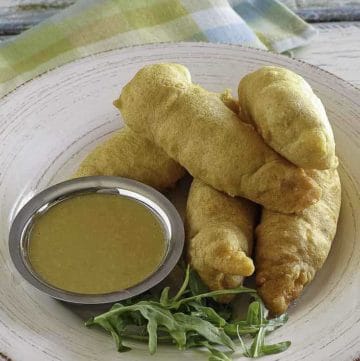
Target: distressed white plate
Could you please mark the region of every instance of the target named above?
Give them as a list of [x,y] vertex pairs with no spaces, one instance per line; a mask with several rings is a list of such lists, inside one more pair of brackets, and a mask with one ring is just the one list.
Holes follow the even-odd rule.
[[360,355],[360,197],[360,91],[338,78],[315,67],[281,56],[243,47],[195,43],[183,43],[142,46],[106,52],[71,63],[48,73],[24,85],[0,101],[0,203],[0,359],[19,361],[105,361],[166,360],[173,359],[206,360],[206,356],[198,351],[180,352],[171,347],[162,346],[156,356],[149,356],[145,344],[135,344],[134,351],[120,355],[115,351],[113,342],[110,337],[99,331],[86,329],[80,317],[62,304],[36,291],[17,274],[10,260],[7,243],[9,227],[16,211],[35,193],[49,185],[68,178],[87,152],[121,125],[118,113],[111,103],[122,87],[142,65],[157,62],[179,62],[189,67],[194,81],[213,91],[220,91],[227,87],[232,88],[235,95],[238,81],[246,73],[266,64],[276,64],[293,69],[308,80],[324,103],[335,132],[343,190],[343,200],[338,232],[326,264],[290,311],[290,319],[287,325],[272,334],[269,341],[292,340],[292,345],[287,352],[266,358],[270,360],[353,360]]

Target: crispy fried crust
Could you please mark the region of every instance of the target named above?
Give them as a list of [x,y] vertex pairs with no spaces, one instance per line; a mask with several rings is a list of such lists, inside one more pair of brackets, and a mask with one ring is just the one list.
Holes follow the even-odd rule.
[[[253,241],[253,232],[257,206],[251,202],[240,198],[233,198],[207,185],[200,180],[194,179],[191,186],[187,202],[186,218],[187,248],[188,261],[192,265],[206,285],[212,290],[231,288],[239,286],[242,282],[244,276],[249,276],[255,271],[251,256]],[[222,301],[228,301],[232,298],[223,298]]]
[[266,66],[245,76],[240,82],[238,89],[239,100],[242,117],[248,121],[253,123],[267,144],[288,160],[300,167],[307,169],[324,169],[335,168],[338,162],[335,153],[335,145],[333,133],[322,102],[313,92],[310,86],[302,77],[287,69],[273,66]]
[[321,192],[317,184],[300,169],[289,163],[267,146],[251,125],[241,122],[235,113],[226,107],[219,96],[191,83],[191,78],[187,68],[177,64],[157,64],[142,68],[123,89],[120,98],[113,103],[119,108],[126,123],[134,131],[146,137],[165,150],[169,156],[184,166],[192,175],[217,189],[234,196],[242,196],[261,204],[270,209],[287,213],[301,210],[314,203],[319,199]]
[[284,312],[292,301],[299,297],[305,285],[312,281],[316,273],[322,266],[328,255],[336,230],[341,200],[341,187],[337,170],[318,171],[314,170],[308,172],[322,189],[322,196],[320,201],[298,214],[287,215],[263,209],[261,222],[256,231],[257,242],[256,247],[256,281],[258,288],[258,292],[264,301],[268,309],[274,314],[280,314]]
[[126,127],[114,133],[112,137],[95,148],[81,163],[75,175],[77,177],[101,175],[127,177],[142,182],[155,188],[161,190],[174,186],[177,181],[185,174],[185,170],[178,163],[173,160],[160,148],[148,140],[133,132]]

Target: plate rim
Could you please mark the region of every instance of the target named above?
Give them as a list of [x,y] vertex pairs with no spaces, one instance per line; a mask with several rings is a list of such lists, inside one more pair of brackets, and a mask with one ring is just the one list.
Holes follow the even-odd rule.
[[46,77],[48,74],[58,70],[65,66],[83,61],[88,58],[92,58],[104,54],[112,52],[146,48],[146,47],[157,48],[169,46],[188,46],[193,47],[197,45],[218,48],[236,48],[241,51],[247,50],[256,53],[269,54],[275,58],[285,59],[302,65],[308,67],[314,71],[318,71],[332,77],[337,81],[353,91],[360,93],[360,88],[350,82],[331,72],[298,58],[290,57],[280,53],[276,53],[269,50],[262,49],[240,44],[224,43],[215,43],[200,41],[183,41],[177,42],[165,41],[167,42],[146,43],[131,45],[121,46],[110,49],[98,51],[91,54],[85,55],[73,60],[67,61],[60,65],[50,68],[18,85],[0,98],[0,101],[4,101],[9,97],[14,95],[18,90],[33,81],[42,77]]
[[[303,69],[309,75],[315,76],[329,73],[326,77],[330,82],[332,79],[337,87],[343,87],[343,95],[349,97],[349,100],[356,108],[360,106],[355,97],[359,94],[351,89],[360,90],[350,83],[320,68],[300,60],[287,57],[286,56],[265,51],[262,56],[267,57],[269,61],[274,60],[274,62],[278,59],[282,62],[288,63]],[[26,86],[25,91],[32,89],[33,85],[27,85],[33,80],[37,80],[43,76],[42,81],[47,79],[45,75],[56,76],[61,75],[64,67],[68,69],[80,66],[82,61],[86,64],[93,59],[94,61],[98,60],[102,60],[101,56],[107,57],[105,53],[109,53],[111,57],[118,54],[130,57],[134,55],[132,51],[126,53],[123,47],[99,52],[93,55],[85,56],[73,61],[67,62],[46,72],[38,75],[32,79],[23,83],[7,94],[4,98],[9,97],[4,101],[14,102],[15,99],[19,99],[20,94],[15,91],[22,87]],[[246,52],[247,47],[234,45],[229,46],[225,44],[197,43],[191,42],[171,43],[167,43],[155,44],[148,44],[132,46],[125,48],[134,48],[134,51],[141,51],[141,49],[154,49],[159,51],[168,49],[168,44],[172,50],[178,45],[182,46],[183,51],[187,49],[190,51],[199,51],[203,45],[205,50],[213,51],[216,49],[224,49],[224,51],[234,49],[235,54],[257,54],[263,50],[250,48]],[[167,57],[172,56],[172,54],[162,56]],[[238,59],[239,63],[243,60]],[[218,55],[221,57],[224,53]],[[358,126],[353,123],[353,126]],[[0,104],[2,100],[0,97]]]

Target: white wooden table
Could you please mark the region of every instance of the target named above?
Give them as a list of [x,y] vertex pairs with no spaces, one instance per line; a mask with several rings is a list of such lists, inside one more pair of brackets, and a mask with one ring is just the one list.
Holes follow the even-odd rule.
[[[308,46],[294,51],[293,56],[318,66],[360,87],[360,21],[348,22],[343,22],[316,23],[312,24],[319,30],[319,35]],[[32,26],[75,2],[77,0],[0,0],[0,42]],[[292,0],[281,0],[306,20],[323,19],[360,19],[360,0],[321,0],[311,1],[315,4],[327,4],[331,7],[325,11],[321,8],[317,7],[310,11],[308,7],[309,0],[296,1]]]
[[312,43],[305,47],[294,51],[294,57],[301,59],[326,70],[350,82],[360,88],[360,22],[333,22],[331,23],[325,23],[313,24],[319,31],[318,37],[312,41]]

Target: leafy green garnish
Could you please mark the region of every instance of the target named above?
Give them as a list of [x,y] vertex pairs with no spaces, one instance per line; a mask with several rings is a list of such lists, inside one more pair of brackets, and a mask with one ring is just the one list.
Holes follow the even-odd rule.
[[[277,344],[269,345],[265,345],[265,338],[266,334],[285,324],[287,317],[285,314],[280,316],[280,317],[269,320],[267,318],[268,312],[262,302],[258,300],[251,303],[249,306],[246,319],[246,323],[249,325],[256,325],[257,330],[254,332],[249,329],[249,334],[254,334],[255,336],[250,348],[246,347],[241,336],[246,330],[244,327],[240,328],[240,324],[238,322],[236,331],[244,352],[243,354],[248,357],[255,358],[285,351],[290,345],[290,341],[282,342]],[[229,329],[227,333],[230,333]]]
[[[287,319],[286,315],[268,320],[268,313],[261,300],[254,289],[244,287],[215,291],[209,291],[194,271],[187,267],[183,284],[175,296],[170,298],[169,287],[164,288],[159,297],[141,297],[112,305],[110,310],[87,321],[86,326],[98,325],[110,333],[115,341],[117,350],[121,352],[130,351],[129,347],[122,345],[125,338],[147,341],[150,353],[155,354],[159,342],[172,342],[181,350],[196,347],[204,347],[210,352],[209,361],[229,361],[233,359],[229,355],[235,351],[234,339],[239,339],[243,350],[243,355],[249,357],[258,357],[285,351],[290,345],[289,341],[271,345],[265,344],[265,335],[286,323]],[[232,320],[229,306],[217,304],[213,298],[229,294],[248,294],[253,300],[248,307],[246,320]],[[253,339],[250,346],[246,346],[246,341],[242,338],[251,336]]]

